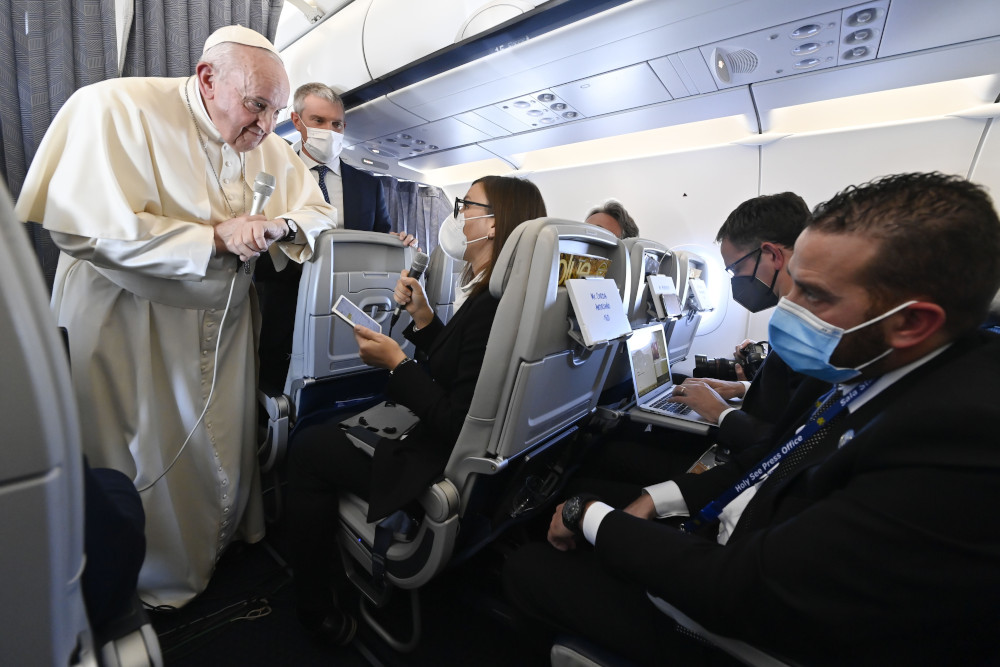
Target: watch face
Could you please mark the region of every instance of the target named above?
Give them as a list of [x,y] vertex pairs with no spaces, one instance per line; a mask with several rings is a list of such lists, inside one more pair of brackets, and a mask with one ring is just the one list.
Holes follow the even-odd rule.
[[574,532],[578,531],[578,525],[580,518],[580,510],[581,500],[579,496],[575,496],[566,501],[563,511],[563,522],[566,527]]

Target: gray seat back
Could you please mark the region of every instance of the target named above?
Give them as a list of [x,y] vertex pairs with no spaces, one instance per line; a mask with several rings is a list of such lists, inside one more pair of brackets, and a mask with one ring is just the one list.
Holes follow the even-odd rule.
[[[401,271],[409,268],[414,251],[392,234],[336,229],[325,232],[317,239],[314,258],[304,264],[299,288],[291,358],[284,391],[297,404],[302,385],[375,370],[361,362],[352,329],[332,313],[332,307],[340,295],[344,295],[379,321],[384,333],[388,334],[391,312],[395,305],[392,295]],[[411,321],[404,309],[391,335],[408,352],[413,347],[402,337],[402,331]]]
[[430,255],[429,263],[426,273],[426,287],[425,291],[429,304],[441,321],[447,323],[454,311],[454,302],[460,276],[467,263],[454,260],[450,257],[438,245]]
[[[649,324],[657,319],[655,307],[650,299],[650,292],[647,281],[647,276],[656,273],[664,273],[672,268],[672,255],[667,247],[655,241],[639,238],[629,238],[621,241],[627,258],[628,280],[626,284],[628,288],[627,299],[623,299],[627,316],[633,329]],[[614,394],[615,398],[611,402],[621,400],[622,391],[614,391],[629,385],[623,391],[631,394],[631,366],[628,360],[626,346],[622,345],[617,351],[605,385],[605,390],[609,396]],[[664,322],[667,335],[673,323],[669,320]]]
[[705,261],[699,255],[686,251],[680,251],[673,254],[670,260],[671,267],[663,273],[674,276],[683,313],[681,317],[673,321],[666,332],[668,344],[668,358],[672,364],[685,359],[689,356],[693,342],[703,315],[693,307],[689,280],[694,273],[704,271]]
[[560,253],[595,255],[610,259],[612,267],[625,265],[627,261],[623,247],[613,235],[597,226],[545,217],[519,226],[505,244],[491,277],[490,292],[500,300],[471,407],[445,473],[461,490],[469,471],[487,472],[490,466],[498,467],[591,414],[596,404],[618,342],[600,344],[588,351],[569,337],[570,318],[573,314],[566,288],[558,285]]
[[83,652],[76,659],[94,656],[81,589],[81,576],[84,564],[82,459],[77,417],[64,344],[59,337],[37,261],[28,244],[24,227],[16,222],[6,190],[0,187],[0,337],[4,343],[0,348],[0,419],[4,425],[4,443],[0,451],[0,532],[4,541],[0,554],[0,570],[6,574],[0,593],[0,660],[7,665],[71,665],[79,644]]

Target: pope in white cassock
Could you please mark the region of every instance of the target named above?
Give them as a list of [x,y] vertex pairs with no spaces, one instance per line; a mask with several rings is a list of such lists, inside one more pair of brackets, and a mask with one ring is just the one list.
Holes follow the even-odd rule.
[[[116,468],[132,476],[142,497],[146,515],[147,556],[138,582],[143,599],[152,604],[182,605],[205,588],[220,554],[234,536],[252,542],[263,538],[264,526],[255,451],[256,332],[260,323],[249,272],[240,263],[270,249],[278,267],[310,259],[317,235],[336,225],[337,212],[325,203],[315,180],[283,139],[272,134],[278,112],[288,103],[289,82],[274,45],[253,30],[231,25],[210,35],[194,76],[187,78],[121,78],[87,86],[76,92],[58,113],[35,155],[16,208],[19,220],[41,222],[61,249],[52,301],[59,325],[68,329],[73,382],[82,424],[84,450],[92,465]],[[275,190],[261,215],[251,216],[254,176],[263,171],[275,176]]]

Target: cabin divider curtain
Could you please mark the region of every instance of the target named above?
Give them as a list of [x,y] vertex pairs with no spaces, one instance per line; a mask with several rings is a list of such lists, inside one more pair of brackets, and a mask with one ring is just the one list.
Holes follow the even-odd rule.
[[[15,200],[19,194],[29,165],[50,122],[65,101],[77,88],[118,75],[114,0],[0,0],[0,156],[0,166],[6,186]],[[50,288],[59,252],[40,225],[30,224],[27,229]]]
[[[16,200],[35,152],[49,124],[68,97],[80,87],[120,75],[115,6],[132,0],[0,0],[0,170],[11,196]],[[241,24],[274,39],[283,0],[135,0],[127,47],[121,76],[184,76],[192,73],[208,34],[225,25]],[[50,290],[59,252],[42,226],[30,222],[26,226]]]
[[393,222],[393,231],[405,231],[415,236],[420,248],[429,255],[438,244],[438,235],[441,224],[453,213],[453,207],[442,189],[438,187],[425,185],[410,181],[402,181],[390,176],[380,177],[387,199],[390,216]]
[[260,32],[273,42],[284,0],[136,0],[133,27],[129,37],[123,72],[123,76],[155,76],[178,77],[192,74],[206,39],[215,30],[228,25],[241,25]]

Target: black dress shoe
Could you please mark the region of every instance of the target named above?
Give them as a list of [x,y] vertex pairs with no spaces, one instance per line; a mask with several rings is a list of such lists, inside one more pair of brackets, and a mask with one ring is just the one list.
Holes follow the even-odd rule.
[[353,616],[335,609],[329,611],[324,614],[299,611],[298,615],[300,622],[313,638],[325,644],[333,646],[346,646],[353,640],[357,629],[357,623]]

